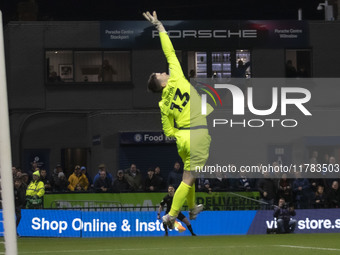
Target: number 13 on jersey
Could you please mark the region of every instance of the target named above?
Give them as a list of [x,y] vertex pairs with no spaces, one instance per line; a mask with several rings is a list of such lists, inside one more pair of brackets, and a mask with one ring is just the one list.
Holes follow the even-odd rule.
[[[170,109],[173,110],[175,108],[182,112],[184,106],[185,107],[189,101],[190,97],[188,93],[186,91],[183,95],[181,92],[179,88],[177,88],[177,89],[174,96],[173,101],[171,104]],[[177,99],[178,96],[182,103],[181,105],[175,104],[175,102]],[[184,99],[184,103],[183,101]]]

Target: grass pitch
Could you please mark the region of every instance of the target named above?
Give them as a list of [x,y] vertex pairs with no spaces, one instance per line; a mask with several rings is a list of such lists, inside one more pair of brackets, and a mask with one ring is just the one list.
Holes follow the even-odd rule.
[[[307,255],[315,254],[322,255],[340,254],[340,234],[288,234],[284,235],[260,235],[226,236],[174,237],[153,237],[131,238],[18,238],[18,248],[19,254],[44,254],[49,255],[76,254],[88,255],[86,254],[105,255],[120,254],[125,255],[129,254],[138,255],[144,254],[151,255],[178,255],[182,254],[207,255],[229,254],[238,255],[244,254],[259,255],[273,254],[278,255],[282,254]],[[1,246],[0,254],[4,254],[4,250]]]

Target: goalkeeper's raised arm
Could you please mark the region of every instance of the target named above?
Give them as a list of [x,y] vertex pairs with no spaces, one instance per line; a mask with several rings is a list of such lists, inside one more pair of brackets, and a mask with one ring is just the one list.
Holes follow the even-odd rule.
[[155,26],[159,33],[159,35],[161,42],[162,49],[169,65],[170,73],[170,78],[176,79],[180,78],[184,76],[180,63],[177,58],[174,48],[168,35],[162,23],[158,20],[156,12],[154,11],[152,16],[149,12],[143,13],[143,15],[149,22]]

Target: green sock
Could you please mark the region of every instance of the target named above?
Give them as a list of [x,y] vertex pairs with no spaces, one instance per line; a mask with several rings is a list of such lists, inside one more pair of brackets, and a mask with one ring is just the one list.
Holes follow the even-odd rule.
[[188,208],[189,210],[195,207],[196,203],[195,198],[195,182],[191,187],[191,188],[187,196],[187,200]]
[[182,181],[175,193],[172,204],[171,209],[169,213],[170,216],[175,216],[177,217],[188,195],[188,194],[192,188],[188,185],[186,184]]

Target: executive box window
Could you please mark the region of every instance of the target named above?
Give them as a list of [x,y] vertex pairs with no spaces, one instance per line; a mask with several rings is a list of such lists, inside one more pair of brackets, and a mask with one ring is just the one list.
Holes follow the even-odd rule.
[[228,78],[232,77],[243,78],[251,78],[251,68],[250,66],[251,54],[250,50],[232,50],[230,51],[196,52],[188,52],[188,68],[190,71],[189,77],[204,78],[214,77],[219,78]]
[[286,49],[285,54],[285,76],[288,78],[300,77],[304,78],[308,77],[312,77],[312,53],[310,49]]
[[130,51],[83,51],[61,50],[54,50],[52,51],[46,51],[46,66],[47,70],[46,72],[47,82],[65,82],[88,83],[86,82],[97,83],[124,82],[131,82],[131,74]]

